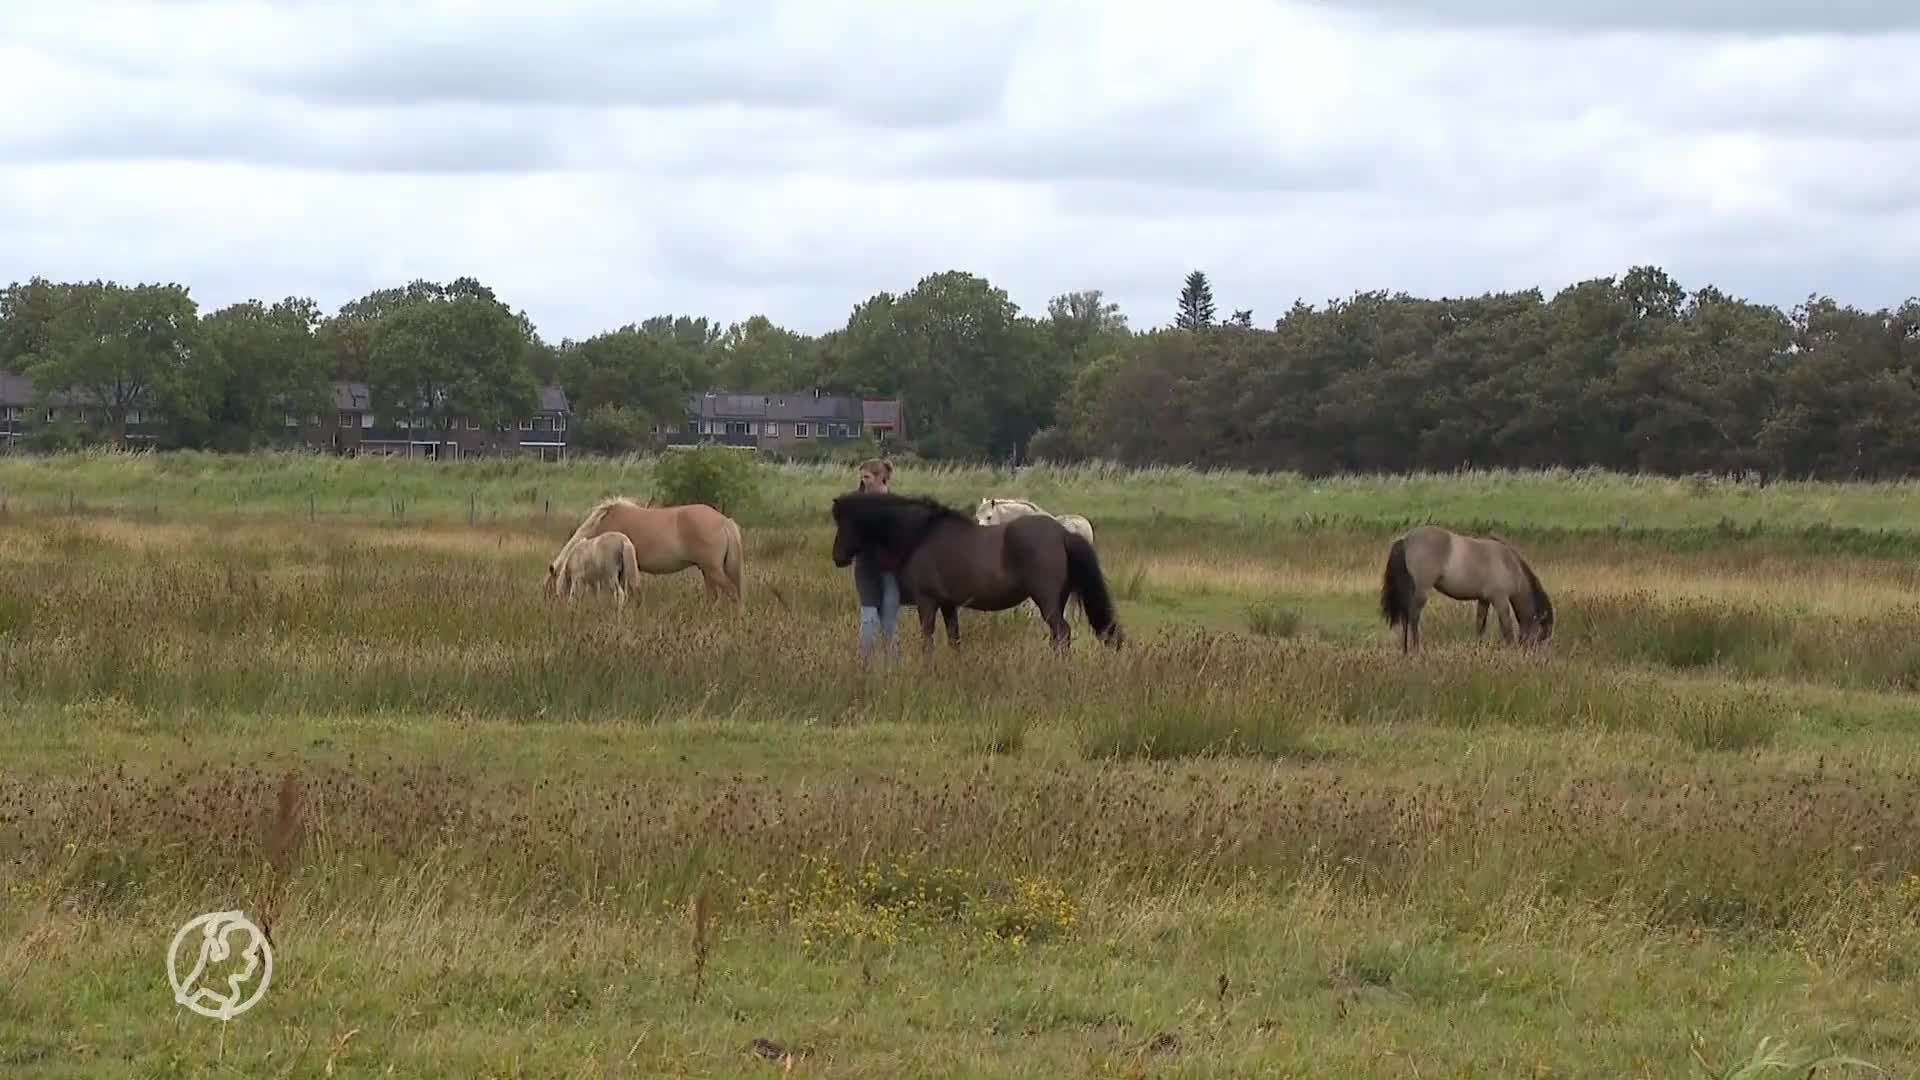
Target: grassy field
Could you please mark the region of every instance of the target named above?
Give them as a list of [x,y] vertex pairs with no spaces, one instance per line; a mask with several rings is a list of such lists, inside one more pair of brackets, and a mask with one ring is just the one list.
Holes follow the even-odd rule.
[[[1905,486],[1768,485],[1558,474],[1321,480],[1201,474],[904,469],[896,484],[968,505],[984,494],[1022,495],[1091,517],[1131,646],[1110,653],[1076,620],[1073,655],[1052,657],[1034,613],[962,614],[963,651],[921,659],[912,614],[897,665],[858,662],[850,575],[831,566],[824,512],[849,470],[784,468],[748,512],[745,607],[709,609],[694,573],[648,581],[627,612],[542,602],[542,568],[586,506],[607,493],[649,494],[647,462],[530,464],[81,456],[0,464],[0,1076],[969,1076],[1742,1077],[1807,1075],[1783,1064],[1842,1053],[1899,1076],[1920,1071],[1920,730],[1912,723],[1920,673],[1920,506]],[[1397,527],[1427,519],[1496,525],[1523,547],[1557,601],[1555,642],[1532,656],[1473,641],[1470,605],[1435,601],[1425,657],[1402,659],[1374,612],[1383,548]],[[260,1006],[222,1026],[173,1004],[163,957],[174,931],[195,914],[232,907],[269,924],[275,977]]]

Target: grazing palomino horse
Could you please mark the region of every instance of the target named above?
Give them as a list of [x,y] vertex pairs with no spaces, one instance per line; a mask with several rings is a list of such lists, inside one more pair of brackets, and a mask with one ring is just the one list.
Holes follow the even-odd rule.
[[1551,600],[1532,568],[1502,537],[1470,538],[1439,526],[1423,525],[1411,530],[1391,545],[1382,581],[1379,610],[1390,626],[1400,626],[1404,653],[1421,647],[1420,619],[1430,589],[1454,600],[1477,602],[1476,632],[1484,638],[1489,609],[1498,614],[1503,640],[1527,645],[1550,637],[1555,619]]
[[635,546],[624,533],[606,532],[588,539],[570,543],[562,552],[558,574],[550,574],[547,583],[548,594],[562,596],[570,602],[583,586],[590,589],[605,585],[615,593],[616,606],[624,608],[628,589],[637,582],[639,571]]
[[743,581],[741,533],[735,521],[704,503],[667,507],[644,507],[625,497],[613,497],[600,502],[588,514],[547,569],[550,589],[570,548],[577,543],[612,531],[624,534],[634,546],[638,571],[655,575],[668,575],[696,566],[701,573],[709,601],[723,594],[736,603],[740,600]]
[[1070,531],[1085,538],[1089,543],[1093,542],[1093,528],[1086,517],[1076,514],[1052,515],[1030,500],[990,497],[981,500],[975,511],[975,522],[982,525],[1001,524],[1023,516],[1042,515],[1053,517]]
[[959,647],[958,608],[982,611],[1006,611],[1031,599],[1039,609],[1057,648],[1067,648],[1072,634],[1064,614],[1069,598],[1078,596],[1092,629],[1104,643],[1118,649],[1125,640],[1093,545],[1046,515],[1026,515],[1006,524],[981,526],[962,512],[929,498],[880,493],[852,493],[835,498],[831,510],[836,529],[832,555],[835,567],[847,567],[856,555],[867,553],[898,575],[902,592],[918,609],[927,654],[932,652],[936,614],[944,618],[952,646]]

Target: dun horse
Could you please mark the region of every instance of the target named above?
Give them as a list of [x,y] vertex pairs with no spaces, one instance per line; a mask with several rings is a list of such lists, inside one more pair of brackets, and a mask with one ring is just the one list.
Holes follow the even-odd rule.
[[837,497],[831,507],[836,530],[832,553],[834,565],[843,568],[864,551],[898,575],[902,595],[918,608],[926,651],[931,654],[936,615],[944,617],[951,645],[959,647],[958,608],[1002,612],[1032,600],[1038,607],[1057,649],[1068,647],[1072,635],[1064,614],[1069,599],[1078,595],[1092,629],[1103,642],[1118,649],[1125,640],[1093,545],[1049,516],[1031,514],[1000,525],[980,525],[963,513],[929,498],[880,493],[854,493]]
[[1391,545],[1381,585],[1380,612],[1390,626],[1400,626],[1404,653],[1421,647],[1420,620],[1430,589],[1454,600],[1477,602],[1476,633],[1484,638],[1489,610],[1498,614],[1503,640],[1528,644],[1548,639],[1554,626],[1553,602],[1530,566],[1502,537],[1470,538],[1439,526],[1425,525],[1411,530]]
[[547,569],[550,590],[569,548],[578,542],[611,532],[623,533],[634,545],[638,571],[655,575],[668,575],[696,566],[702,575],[708,600],[724,595],[736,603],[740,600],[743,581],[743,546],[741,533],[735,521],[708,505],[694,504],[670,507],[644,507],[622,496],[604,500],[592,509]]
[[1038,514],[1053,517],[1070,531],[1085,538],[1090,543],[1094,542],[1093,529],[1087,518],[1077,514],[1052,515],[1031,501],[1019,499],[988,497],[981,500],[975,511],[975,522],[981,525],[993,525],[1007,522],[1023,516]]
[[547,591],[571,601],[582,587],[591,589],[605,585],[615,593],[616,606],[625,607],[628,589],[637,582],[639,572],[635,546],[626,535],[616,532],[606,532],[586,540],[571,543],[561,552],[559,572],[548,576]]

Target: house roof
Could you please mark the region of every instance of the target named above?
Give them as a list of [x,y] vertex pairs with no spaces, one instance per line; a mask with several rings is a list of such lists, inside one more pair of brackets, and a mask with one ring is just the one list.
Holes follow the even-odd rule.
[[688,401],[689,414],[702,419],[764,419],[778,421],[836,420],[858,422],[870,415],[875,404],[892,406],[897,416],[897,402],[867,402],[850,395],[815,395],[811,389],[794,392],[751,393],[710,392],[691,395]]
[[[370,408],[370,394],[368,384],[359,382],[334,382],[333,393],[336,409],[342,411],[363,411]],[[569,412],[569,402],[562,387],[551,384],[540,388],[538,411],[544,412]]]
[[900,403],[896,398],[886,400],[866,400],[862,402],[864,419],[867,424],[882,424],[898,426],[900,419]]
[[[16,374],[0,373],[0,405],[15,406],[31,406],[36,404],[37,398],[34,384],[30,377]],[[55,391],[48,396],[47,404],[58,407],[74,404],[92,404],[98,401],[97,395],[87,392]]]

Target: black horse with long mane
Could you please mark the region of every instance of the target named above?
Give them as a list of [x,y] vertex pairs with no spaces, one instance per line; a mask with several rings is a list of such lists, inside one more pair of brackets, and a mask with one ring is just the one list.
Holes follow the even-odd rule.
[[1072,634],[1064,614],[1069,600],[1078,594],[1091,628],[1103,642],[1118,649],[1125,640],[1093,545],[1047,515],[1031,515],[991,527],[977,524],[970,515],[926,497],[879,493],[851,493],[836,498],[831,507],[836,529],[832,555],[835,566],[844,568],[863,551],[898,576],[903,601],[917,607],[927,652],[932,650],[936,614],[944,618],[952,646],[959,647],[958,608],[1002,612],[1032,599],[1047,624],[1056,647],[1067,648]]

